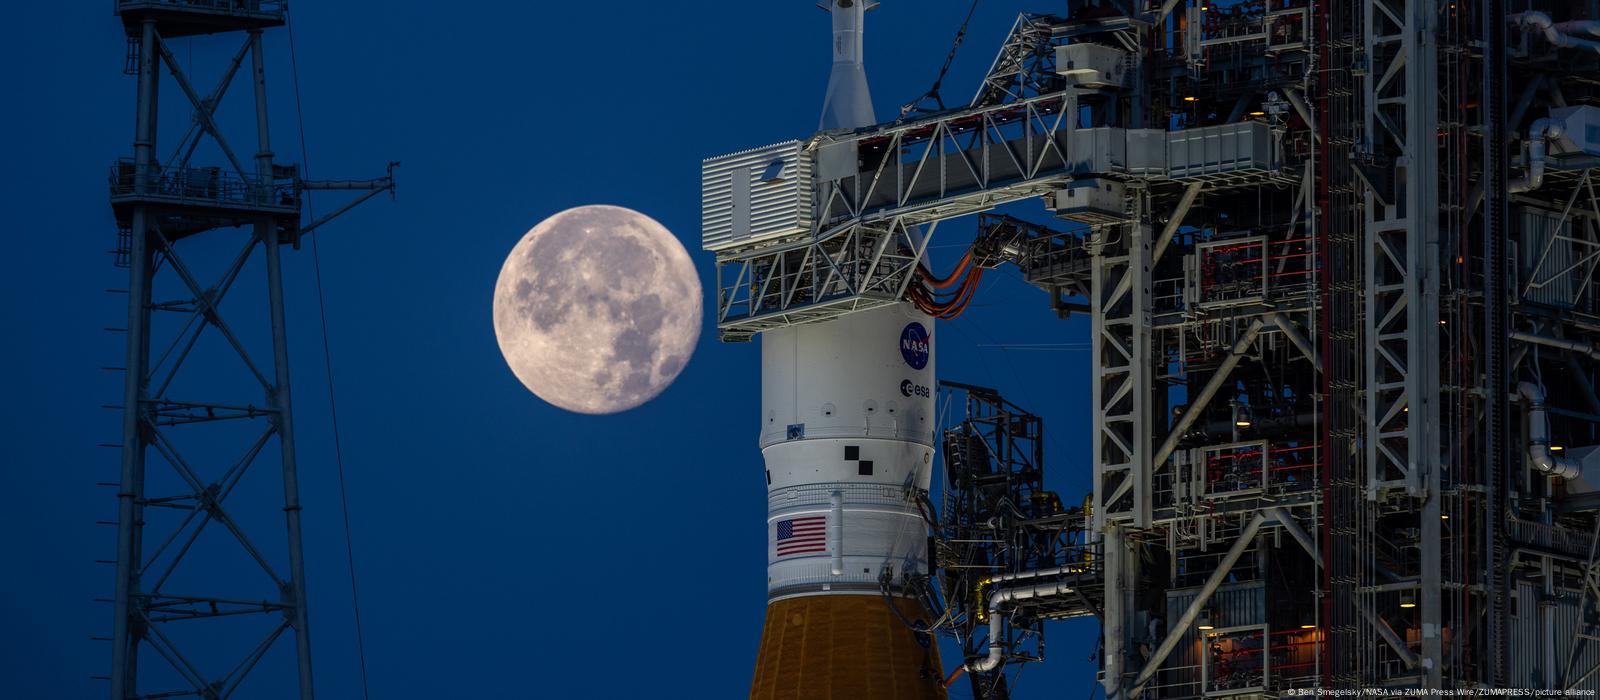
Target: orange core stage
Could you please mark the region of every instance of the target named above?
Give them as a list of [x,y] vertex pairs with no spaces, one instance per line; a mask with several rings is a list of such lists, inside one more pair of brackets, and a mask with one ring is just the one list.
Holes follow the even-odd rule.
[[[769,603],[751,691],[751,700],[945,700],[946,694],[940,685],[941,667],[935,637],[913,633],[891,610],[880,595],[811,595]],[[894,603],[907,620],[927,620],[917,601],[896,598]]]

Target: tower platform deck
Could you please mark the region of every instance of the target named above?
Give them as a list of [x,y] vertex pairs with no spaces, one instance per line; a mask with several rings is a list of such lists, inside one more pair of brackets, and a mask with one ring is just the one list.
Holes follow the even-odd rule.
[[146,19],[157,21],[162,35],[169,38],[226,32],[264,29],[285,25],[286,2],[282,0],[117,0],[116,9],[129,36],[136,36]]

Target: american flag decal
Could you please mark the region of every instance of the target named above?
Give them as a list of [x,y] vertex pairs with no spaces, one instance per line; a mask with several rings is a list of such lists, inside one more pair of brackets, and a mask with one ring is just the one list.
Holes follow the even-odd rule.
[[826,516],[819,515],[793,518],[778,521],[776,533],[776,549],[778,557],[807,553],[826,552]]

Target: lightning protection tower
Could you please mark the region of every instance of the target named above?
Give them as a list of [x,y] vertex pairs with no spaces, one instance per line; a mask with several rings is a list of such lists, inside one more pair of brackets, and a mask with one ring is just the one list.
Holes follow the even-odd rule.
[[[283,0],[119,0],[114,7],[127,32],[127,73],[137,77],[134,151],[110,169],[110,199],[119,231],[115,262],[128,270],[125,383],[123,400],[110,696],[116,700],[155,697],[228,698],[265,658],[267,667],[289,664],[281,639],[292,639],[299,698],[313,698],[311,652],[280,253],[285,245],[297,247],[303,235],[359,203],[393,187],[392,174],[369,181],[313,182],[303,179],[299,166],[276,164],[270,143],[263,31],[287,24]],[[178,59],[175,40],[204,36],[244,38],[227,63],[211,66],[219,77],[210,93],[197,92],[194,52]],[[242,160],[223,123],[248,133],[249,114],[219,112],[225,93],[242,69],[253,94],[256,148]],[[319,189],[358,191],[360,195],[318,220],[301,223],[304,192]],[[192,114],[167,130],[184,136],[158,152],[160,93],[173,89]],[[238,281],[263,275],[266,304],[224,306]],[[232,638],[206,625],[256,623],[260,641],[227,648]],[[285,540],[266,537],[275,508],[279,485]],[[261,464],[278,456],[282,479],[274,479]],[[238,513],[253,504],[266,512],[257,520]]]

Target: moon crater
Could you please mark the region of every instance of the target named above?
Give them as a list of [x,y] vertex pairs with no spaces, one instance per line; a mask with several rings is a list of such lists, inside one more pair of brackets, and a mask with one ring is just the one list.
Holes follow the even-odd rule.
[[564,211],[540,223],[521,238],[503,264],[494,295],[494,326],[502,354],[518,379],[534,394],[564,409],[591,414],[613,413],[633,408],[659,395],[685,367],[698,339],[702,315],[700,282],[687,251],[665,227],[641,213],[615,206],[588,206]]

